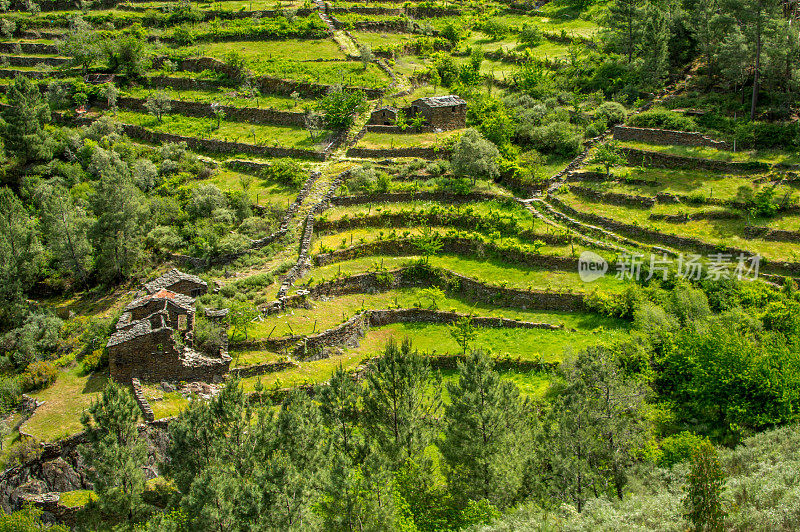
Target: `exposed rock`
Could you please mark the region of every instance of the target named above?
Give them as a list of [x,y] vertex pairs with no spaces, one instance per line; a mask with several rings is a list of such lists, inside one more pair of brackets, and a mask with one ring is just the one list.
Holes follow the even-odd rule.
[[71,466],[60,456],[54,460],[49,461],[42,464],[42,476],[52,491],[63,492],[81,489],[82,485],[82,481]]

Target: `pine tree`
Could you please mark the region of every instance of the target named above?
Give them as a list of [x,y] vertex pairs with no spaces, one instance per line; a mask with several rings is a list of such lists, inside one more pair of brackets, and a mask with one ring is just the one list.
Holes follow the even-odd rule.
[[0,322],[10,322],[21,315],[21,306],[24,302],[24,294],[31,286],[39,273],[42,263],[42,249],[38,236],[35,221],[25,210],[17,196],[8,188],[1,188],[0,196],[0,276],[3,280],[0,284]]
[[636,53],[642,20],[642,8],[644,4],[644,0],[615,0],[608,8],[609,18],[607,24],[611,30],[613,40],[627,58],[628,64],[632,63]]
[[61,266],[63,273],[73,274],[76,280],[87,286],[87,279],[92,267],[92,248],[88,238],[88,232],[93,222],[85,210],[81,206],[77,205],[67,190],[60,186],[51,186],[45,185],[39,189],[39,196],[42,202],[41,215],[42,229],[48,248]]
[[485,499],[501,508],[513,503],[521,487],[523,474],[525,444],[521,427],[526,407],[513,383],[503,380],[493,366],[492,360],[484,353],[476,351],[469,355],[465,362],[458,364],[459,378],[458,383],[446,385],[452,402],[445,407],[443,438],[438,444],[447,467],[447,474],[452,494],[465,506],[467,501]]
[[688,18],[692,34],[698,43],[698,47],[706,62],[706,74],[711,82],[718,73],[718,53],[725,34],[725,23],[724,16],[720,13],[719,0],[708,0],[698,3],[695,9]]
[[439,376],[433,373],[426,358],[416,351],[412,351],[410,342],[407,338],[399,347],[392,339],[385,347],[383,356],[372,362],[368,370],[363,398],[364,423],[367,436],[389,463],[393,471],[407,460],[416,460],[432,440],[441,408],[440,384]]
[[724,473],[718,459],[716,449],[709,441],[704,440],[695,451],[692,460],[690,472],[687,479],[686,494],[683,501],[685,509],[685,517],[691,525],[691,530],[698,532],[715,532],[724,530],[725,512],[722,505],[722,497],[724,489]]
[[7,95],[9,105],[2,113],[2,117],[5,123],[3,129],[3,137],[8,154],[19,159],[20,164],[24,164],[31,160],[51,159],[52,155],[51,144],[48,140],[48,136],[44,130],[44,126],[51,120],[49,106],[35,84],[27,76],[17,76],[9,88]]
[[141,497],[145,484],[143,467],[147,456],[146,448],[138,433],[139,409],[130,391],[113,382],[109,382],[98,401],[94,402],[84,413],[81,420],[85,430],[87,442],[80,450],[88,466],[87,470],[97,496],[97,504],[89,506],[88,511],[97,510],[105,518],[126,520],[130,525],[139,518],[143,505]]
[[604,347],[594,347],[581,352],[573,362],[565,365],[564,372],[565,385],[553,404],[544,436],[551,445],[543,447],[548,451],[552,481],[550,487],[553,495],[573,503],[581,512],[586,500],[602,490],[621,498],[628,479],[628,471],[636,451],[642,447],[646,438],[647,425],[644,420],[643,405],[648,388],[639,378],[625,374],[611,349]]
[[112,281],[126,278],[132,274],[142,259],[143,247],[145,206],[142,192],[136,187],[128,173],[124,173],[127,168],[120,168],[109,165],[100,170],[100,180],[92,200],[92,207],[97,220],[91,232],[92,239],[95,249],[98,273],[103,281]]
[[751,120],[755,119],[761,85],[762,63],[764,56],[765,44],[774,31],[775,27],[773,21],[779,19],[782,13],[783,0],[723,0],[723,8],[734,17],[741,30],[747,37],[752,46],[751,50],[750,63],[753,79],[750,115]]
[[648,2],[641,10],[643,18],[640,43],[641,47],[641,74],[646,87],[660,89],[669,72],[669,42],[671,37],[670,26],[670,15],[668,6]]

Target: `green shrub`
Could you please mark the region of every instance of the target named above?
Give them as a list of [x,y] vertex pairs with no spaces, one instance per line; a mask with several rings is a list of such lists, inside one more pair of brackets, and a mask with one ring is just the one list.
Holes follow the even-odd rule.
[[108,357],[105,349],[97,349],[92,351],[84,357],[82,364],[84,373],[88,373],[106,367],[108,363]]
[[699,436],[691,432],[685,431],[678,434],[672,435],[662,440],[660,444],[660,453],[657,462],[660,467],[671,467],[678,463],[688,462],[692,457],[695,451],[705,441],[709,440],[705,437]]
[[595,115],[597,118],[601,118],[605,120],[606,124],[610,126],[622,123],[625,121],[627,114],[625,107],[621,104],[617,102],[605,102],[597,108]]
[[195,320],[194,335],[194,344],[196,349],[202,352],[213,354],[218,353],[223,344],[227,332],[225,327],[200,316],[197,316]]
[[527,139],[522,139],[523,141],[527,140],[534,148],[540,152],[548,154],[554,154],[566,157],[570,157],[576,155],[580,150],[583,137],[577,127],[567,122],[555,122],[542,126],[536,127],[529,131]]
[[304,167],[298,162],[291,159],[278,159],[262,172],[265,178],[274,180],[285,185],[296,189],[302,186],[306,178],[307,173]]
[[0,376],[0,412],[4,413],[16,408],[20,400],[21,390],[19,382],[16,378],[9,376]]
[[693,131],[697,130],[697,124],[693,119],[682,114],[676,112],[663,109],[654,109],[634,116],[629,120],[629,124],[634,127],[662,129],[682,131]]
[[783,123],[779,122],[772,123],[762,122],[747,122],[737,126],[735,135],[738,146],[761,149],[770,148],[786,148],[800,145],[800,123],[794,122],[787,122]]
[[57,377],[57,368],[51,363],[43,361],[37,361],[30,364],[26,369],[19,377],[20,386],[25,392],[43,389],[48,387],[54,383]]

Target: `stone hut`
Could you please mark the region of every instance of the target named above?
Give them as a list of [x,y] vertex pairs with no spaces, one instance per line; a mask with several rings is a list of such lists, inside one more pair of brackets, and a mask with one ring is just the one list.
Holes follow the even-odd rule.
[[444,131],[449,130],[462,129],[466,127],[466,115],[467,103],[460,97],[453,95],[441,96],[421,98],[413,101],[408,114],[409,117],[420,115],[424,116],[427,126],[434,129],[438,129]]
[[384,106],[372,112],[368,124],[371,125],[382,125],[389,126],[396,125],[396,122],[399,109],[389,106]]
[[[189,294],[201,295],[207,291],[207,284],[197,277],[173,269],[168,273],[144,285],[145,294],[128,304],[116,326],[117,330],[110,338],[107,344],[111,377],[118,381],[128,383],[135,377],[144,382],[209,380],[220,380],[228,371],[231,359],[227,352],[227,336],[223,337],[223,346],[216,353],[203,353],[194,349],[195,298]],[[223,312],[218,318],[225,317]]]

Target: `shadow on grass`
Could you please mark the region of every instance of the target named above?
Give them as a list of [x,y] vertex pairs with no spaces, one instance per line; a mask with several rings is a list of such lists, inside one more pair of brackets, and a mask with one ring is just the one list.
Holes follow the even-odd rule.
[[105,372],[100,373],[94,372],[96,373],[91,374],[84,386],[84,387],[81,393],[84,394],[98,393],[102,391],[105,387],[109,380],[109,375]]

